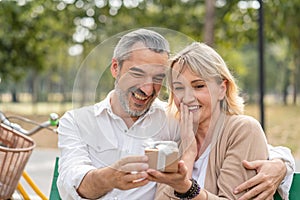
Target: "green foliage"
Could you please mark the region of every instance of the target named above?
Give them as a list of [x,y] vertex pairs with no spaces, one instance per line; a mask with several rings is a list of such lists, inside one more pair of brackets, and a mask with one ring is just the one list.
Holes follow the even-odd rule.
[[[150,1],[108,0],[86,1],[87,0],[65,1],[48,0],[20,1],[1,0],[0,5],[0,60],[1,64],[0,71],[0,76],[2,80],[2,87],[6,87],[10,83],[19,82],[25,87],[26,83],[43,81],[43,83],[35,87],[45,93],[49,90],[64,93],[71,93],[74,79],[81,63],[98,44],[118,33],[140,27],[161,27],[171,29],[182,33],[198,41],[203,41],[203,32],[205,21],[205,0],[154,0]],[[224,58],[238,80],[239,86],[246,92],[252,96],[257,92],[258,57],[257,53],[258,33],[258,1],[243,1],[235,0],[233,1],[216,1],[214,34],[215,40],[215,47]],[[270,0],[264,1],[265,21],[265,46],[266,54],[265,58],[266,70],[266,83],[267,91],[278,93],[287,85],[285,80],[289,80],[288,84],[296,80],[295,75],[300,61],[295,61],[299,58],[300,40],[300,18],[298,12],[300,8],[300,3],[294,0]],[[106,91],[112,86],[112,81],[109,72],[104,72],[101,78],[101,90]],[[179,44],[181,39],[177,39],[169,43]],[[98,63],[107,66],[106,60]],[[71,49],[78,50],[72,53]],[[94,62],[92,66],[97,66]]]

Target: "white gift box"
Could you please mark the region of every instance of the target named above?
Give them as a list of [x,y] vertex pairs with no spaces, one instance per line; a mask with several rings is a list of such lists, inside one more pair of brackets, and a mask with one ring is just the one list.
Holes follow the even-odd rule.
[[145,143],[146,146],[145,151],[145,155],[147,155],[149,160],[148,159],[149,168],[157,170],[164,172],[177,172],[178,170],[178,160],[179,152],[177,143],[173,141],[149,141]]

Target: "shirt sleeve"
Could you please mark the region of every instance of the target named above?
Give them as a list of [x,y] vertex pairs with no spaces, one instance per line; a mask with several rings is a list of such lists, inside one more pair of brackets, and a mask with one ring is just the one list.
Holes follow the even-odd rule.
[[83,199],[78,195],[77,190],[82,180],[88,171],[95,169],[92,165],[88,155],[88,150],[86,146],[82,141],[79,132],[78,128],[74,120],[74,116],[72,112],[67,112],[60,120],[58,131],[58,146],[61,151],[61,155],[59,161],[59,174],[57,184],[60,195],[62,199]]
[[289,195],[289,190],[290,190],[293,179],[293,175],[295,171],[295,161],[289,148],[285,147],[279,146],[274,147],[270,145],[268,145],[269,157],[270,160],[275,159],[280,159],[284,161],[287,169],[287,172],[285,177],[278,188],[278,192],[283,199],[288,199]]

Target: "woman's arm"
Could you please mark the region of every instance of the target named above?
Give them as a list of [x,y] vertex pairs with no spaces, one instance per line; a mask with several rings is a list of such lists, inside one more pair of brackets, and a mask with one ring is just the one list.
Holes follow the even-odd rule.
[[[223,197],[227,199],[237,199],[243,195],[245,191],[237,195],[233,192],[237,186],[256,175],[256,170],[248,170],[243,167],[242,162],[244,160],[266,160],[268,157],[267,145],[265,135],[258,121],[251,117],[245,116],[233,116],[230,117],[222,134],[218,139],[215,147],[212,147],[212,156],[217,155],[215,159],[211,159],[210,165],[214,165],[213,161],[216,160],[217,164],[216,169],[212,168],[218,173],[216,182],[217,186],[217,195],[209,194],[209,199],[215,199],[216,196]],[[207,176],[208,180],[205,181],[205,185],[209,188],[214,188],[214,183],[210,183],[209,177],[213,176]]]

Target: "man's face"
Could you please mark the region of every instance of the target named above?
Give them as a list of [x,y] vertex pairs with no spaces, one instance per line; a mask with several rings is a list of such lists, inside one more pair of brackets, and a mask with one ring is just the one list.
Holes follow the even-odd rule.
[[121,70],[117,72],[115,90],[122,108],[124,109],[124,111],[132,117],[138,117],[145,113],[149,108],[157,96],[161,88],[161,85],[165,76],[165,72],[168,61],[168,57],[167,53],[156,53],[148,49],[144,48],[143,49],[133,50],[129,59],[124,61]]

